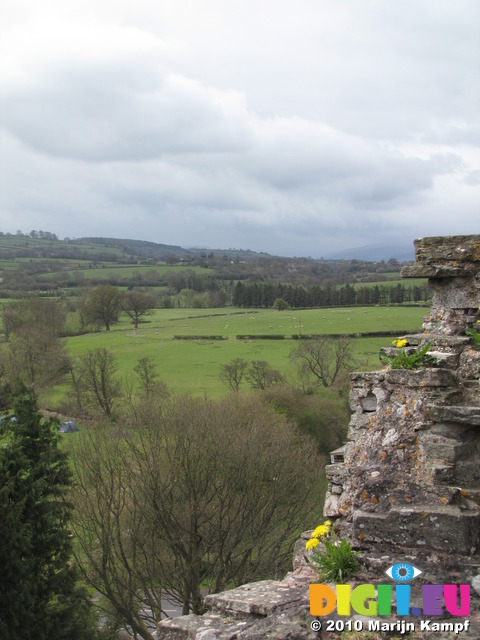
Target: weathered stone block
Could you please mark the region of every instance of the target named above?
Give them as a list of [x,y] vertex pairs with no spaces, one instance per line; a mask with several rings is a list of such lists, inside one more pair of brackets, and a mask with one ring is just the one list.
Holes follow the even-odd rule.
[[362,412],[352,414],[352,416],[349,424],[348,433],[348,440],[356,440],[359,436],[361,431],[368,429],[371,423],[370,422],[371,416]]
[[375,395],[374,390],[378,391],[382,388],[382,384],[384,380],[384,376],[383,372],[358,372],[350,374],[351,386],[349,401],[351,412],[358,411],[374,412],[377,407],[377,395]]
[[430,419],[440,422],[458,423],[475,426],[480,426],[480,406],[441,406],[430,404],[427,406],[429,413]]
[[247,616],[266,616],[279,609],[295,602],[300,602],[305,595],[305,589],[300,587],[296,588],[285,584],[280,581],[266,580],[244,585],[235,589],[216,594],[206,596],[205,605],[216,613],[221,612],[237,617]]
[[208,640],[233,640],[238,637],[238,633],[245,630],[245,628],[251,626],[254,621],[235,621],[227,620],[219,615],[209,614],[202,616],[191,615],[167,619],[158,624],[157,635],[158,640],[193,640],[197,639]]
[[396,369],[385,372],[385,381],[389,384],[414,388],[437,387],[453,387],[457,385],[455,377],[451,371],[442,369],[423,368],[416,370],[412,370]]
[[429,342],[432,346],[432,348],[439,349],[443,349],[461,351],[470,342],[470,338],[465,335],[446,335],[445,333],[437,332],[432,332],[426,336],[424,333],[418,334],[414,334],[405,336],[409,343],[413,345],[423,345]]
[[[460,310],[466,310],[468,312],[477,307],[478,294],[473,277],[457,277],[455,278],[442,280],[433,282],[434,289],[433,308],[439,308]],[[468,315],[463,311],[464,315]]]
[[311,618],[308,604],[288,608],[288,611],[276,613],[269,617],[258,621],[255,625],[246,629],[235,636],[235,640],[318,640],[318,634],[310,629],[310,622]]
[[326,475],[330,482],[337,484],[342,485],[348,475],[348,469],[342,462],[337,464],[331,464],[326,466],[325,469]]
[[392,428],[388,430],[388,431],[385,435],[382,441],[382,447],[388,447],[392,445],[399,440],[400,436],[400,434],[396,429]]
[[462,511],[458,507],[450,505],[437,506],[433,508],[429,505],[415,505],[410,507],[393,507],[388,513],[369,513],[362,511],[356,511],[353,517],[355,537],[373,542],[380,540],[403,548],[425,547],[433,549],[443,548],[454,549],[456,553],[465,554],[472,554],[477,547],[480,528],[480,511]]
[[453,353],[437,351],[430,350],[428,353],[429,357],[433,358],[435,361],[435,366],[439,366],[451,369],[457,369],[459,362],[459,353]]
[[376,371],[374,372],[354,372],[349,375],[350,381],[353,388],[360,386],[364,386],[366,384],[370,386],[375,386],[380,385],[384,378],[383,372]]
[[340,515],[339,506],[339,496],[335,494],[327,494],[324,505],[324,514],[326,517],[335,518]]
[[433,266],[426,264],[416,264],[402,267],[401,272],[401,278],[425,278],[434,277],[437,273],[437,268]]
[[370,394],[365,397],[360,398],[360,407],[361,405],[363,411],[368,412],[372,412],[376,411],[377,407],[377,399],[375,395],[374,394]]
[[[480,379],[480,350],[476,350],[472,348],[466,348],[460,356],[460,361],[458,375],[461,380],[476,380]],[[478,392],[478,397],[480,402],[480,386]]]
[[422,448],[424,456],[429,460],[441,460],[450,463],[454,463],[457,453],[456,449],[459,443],[456,439],[443,436],[439,434],[428,431],[423,431],[418,436],[418,441]]
[[436,236],[414,239],[415,254],[417,262],[430,264],[438,261],[448,263],[452,261],[459,262],[480,262],[480,234],[466,236],[462,235],[458,236]]

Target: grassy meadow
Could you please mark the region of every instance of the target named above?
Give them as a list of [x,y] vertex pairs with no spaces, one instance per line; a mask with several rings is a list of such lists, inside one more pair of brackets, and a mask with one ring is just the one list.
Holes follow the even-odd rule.
[[[127,266],[111,264],[107,263],[97,267],[91,267],[79,266],[71,270],[81,272],[82,276],[88,280],[100,280],[110,281],[114,278],[123,278],[127,279],[144,276],[152,272],[162,276],[168,273],[183,273],[187,271],[191,271],[197,275],[212,275],[212,270],[207,268],[196,266],[177,266],[159,265],[141,266],[135,265]],[[50,278],[54,279],[59,276],[54,271],[50,273],[46,272],[45,275]],[[71,275],[71,271],[64,271],[65,278]]]
[[[124,316],[110,331],[65,338],[66,348],[75,359],[93,348],[107,348],[116,356],[120,376],[134,375],[132,370],[140,358],[149,357],[155,362],[161,378],[173,392],[200,394],[206,393],[216,398],[228,391],[219,378],[220,366],[238,357],[248,360],[265,360],[288,379],[293,379],[294,370],[288,354],[299,344],[291,335],[326,334],[358,334],[381,331],[393,331],[399,334],[419,330],[428,309],[419,307],[386,307],[313,309],[298,311],[248,310],[234,308],[210,309],[158,309],[145,319],[136,333],[130,320]],[[391,341],[389,337],[354,337],[354,353],[368,369],[379,368],[378,352],[381,346],[389,345]],[[286,336],[286,339],[237,339],[236,335],[269,335]],[[175,336],[196,336],[195,340],[175,339]],[[53,401],[67,387],[54,391]],[[223,340],[212,340],[208,336],[222,336]]]

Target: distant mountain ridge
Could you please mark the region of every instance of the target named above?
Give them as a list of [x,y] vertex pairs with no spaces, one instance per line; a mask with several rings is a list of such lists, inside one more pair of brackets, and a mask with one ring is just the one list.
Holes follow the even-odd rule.
[[346,249],[329,254],[323,257],[329,260],[362,260],[372,262],[376,262],[387,261],[393,258],[401,262],[406,262],[414,260],[414,248],[412,244],[400,244],[396,245],[378,244],[366,245],[358,247]]
[[[267,256],[271,254],[245,249],[212,249],[195,247],[187,248],[176,245],[170,245],[141,240],[107,238],[103,237],[85,237],[76,239],[77,242],[87,242],[116,248],[130,254],[162,258],[169,255],[182,256],[186,257],[202,253],[220,256],[235,257],[246,260],[263,256]],[[359,260],[371,262],[380,262],[395,259],[400,262],[406,262],[414,260],[414,249],[412,244],[405,244],[392,245],[382,244],[375,244],[341,250],[324,256],[325,260]]]
[[[185,247],[143,240],[102,237],[88,237],[59,239],[55,233],[40,231],[33,231],[28,234],[19,232],[15,234],[0,232],[0,240],[4,239],[11,248],[18,245],[18,249],[22,248],[24,257],[35,254],[35,247],[39,250],[41,246],[48,246],[49,256],[53,257],[54,252],[58,258],[69,257],[63,249],[77,247],[79,252],[85,249],[82,245],[94,245],[119,252],[132,257],[136,256],[145,258],[164,259],[171,257],[188,260],[196,256],[210,257],[214,256],[223,258],[249,261],[261,258],[312,259],[306,256],[286,256],[248,249],[213,249],[209,247]],[[313,258],[314,260],[339,261],[358,260],[368,262],[387,262],[392,259],[402,262],[408,262],[414,259],[413,241],[412,243],[391,244],[379,243],[349,248],[323,255],[322,258]],[[6,258],[9,249],[5,244],[2,248]]]

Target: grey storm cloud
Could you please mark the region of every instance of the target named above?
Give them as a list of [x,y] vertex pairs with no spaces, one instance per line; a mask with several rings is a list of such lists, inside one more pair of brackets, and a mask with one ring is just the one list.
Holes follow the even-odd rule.
[[207,0],[201,9],[191,0],[179,0],[177,7],[163,0],[136,8],[123,0],[96,5],[90,0],[75,15],[54,2],[55,12],[41,12],[30,0],[6,1],[11,8],[3,27],[2,86],[0,162],[4,185],[0,206],[3,231],[47,227],[63,236],[100,235],[133,237],[185,245],[239,246],[278,253],[320,255],[331,249],[365,243],[379,234],[387,241],[399,237],[475,231],[479,199],[479,91],[476,79],[480,49],[472,25],[480,16],[480,6],[471,0],[462,0],[454,6],[444,0],[398,3],[369,0],[365,3],[302,0],[294,6],[284,0],[246,0],[241,4]]

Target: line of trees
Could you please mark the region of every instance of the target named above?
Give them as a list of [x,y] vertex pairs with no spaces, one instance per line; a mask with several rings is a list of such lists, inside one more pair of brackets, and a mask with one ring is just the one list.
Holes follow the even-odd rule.
[[241,307],[274,308],[307,308],[336,306],[367,305],[381,305],[400,304],[408,302],[414,303],[428,300],[431,296],[431,292],[427,285],[409,287],[399,284],[393,286],[381,285],[358,287],[348,284],[342,286],[324,285],[326,286],[313,285],[308,287],[266,283],[246,283],[238,280],[234,288],[232,296],[232,305]]

